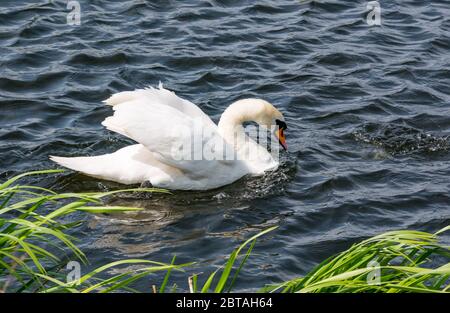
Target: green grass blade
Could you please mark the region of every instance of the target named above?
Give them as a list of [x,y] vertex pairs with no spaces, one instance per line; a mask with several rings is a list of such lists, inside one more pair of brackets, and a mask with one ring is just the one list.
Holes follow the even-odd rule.
[[34,175],[48,174],[61,173],[65,171],[63,170],[40,170],[42,171],[37,171],[27,172],[13,177],[2,184],[0,186],[0,190],[2,190],[8,187],[15,182],[20,179],[27,176]]
[[[163,282],[161,286],[159,291],[160,293],[164,293],[166,285],[167,285],[169,277],[170,277],[171,272],[172,268],[168,269],[163,281]],[[175,255],[174,255],[171,262],[171,265],[175,265],[174,264],[176,257]]]

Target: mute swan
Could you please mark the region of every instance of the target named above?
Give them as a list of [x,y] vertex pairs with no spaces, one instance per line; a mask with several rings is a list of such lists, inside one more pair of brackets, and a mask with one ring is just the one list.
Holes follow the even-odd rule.
[[[278,160],[265,148],[245,134],[243,123],[253,121],[260,125],[262,129],[271,130],[278,139],[276,150],[281,146],[287,150],[284,133],[287,127],[281,112],[268,102],[260,99],[244,99],[233,103],[223,113],[217,126],[198,106],[165,89],[160,83],[159,88],[149,88],[117,93],[103,102],[113,107],[114,114],[101,123],[108,129],[135,140],[138,144],[130,145],[110,154],[87,157],[64,157],[50,156],[50,159],[60,165],[96,178],[127,184],[149,182],[155,187],[177,190],[203,190],[212,189],[232,183],[245,175],[261,175],[266,171],[278,168]],[[183,150],[188,142],[192,144],[192,140],[197,142],[192,149]],[[205,157],[208,151],[210,155],[219,157]]]

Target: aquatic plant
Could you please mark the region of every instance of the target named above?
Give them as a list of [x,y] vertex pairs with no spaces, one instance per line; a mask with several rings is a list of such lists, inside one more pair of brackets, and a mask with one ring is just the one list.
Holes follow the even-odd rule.
[[[388,232],[368,239],[354,245],[347,250],[325,260],[304,276],[300,277],[275,285],[269,285],[259,290],[259,292],[308,293],[374,293],[378,292],[387,293],[415,292],[440,293],[450,291],[449,279],[450,275],[450,252],[449,247],[438,243],[439,235],[450,229],[450,225],[443,229],[434,234],[418,231],[404,230]],[[222,270],[219,281],[215,284],[215,288],[210,287],[219,269],[209,275],[202,288],[197,288],[197,276],[190,277],[191,292],[231,292],[235,281],[251,253],[257,237],[275,229],[277,227],[272,227],[256,235],[245,242],[231,254]],[[233,266],[239,254],[249,243],[250,245],[238,268],[231,274]],[[227,284],[228,288],[224,288]]]
[[[62,270],[66,263],[61,255],[87,263],[86,257],[74,243],[77,239],[68,234],[69,230],[81,224],[64,218],[77,211],[89,213],[111,213],[142,210],[134,207],[105,206],[101,200],[118,193],[131,192],[168,192],[160,189],[148,188],[130,189],[99,193],[58,193],[42,187],[16,184],[19,179],[29,175],[60,173],[59,169],[25,173],[14,177],[0,184],[0,292],[109,292],[118,291],[135,292],[131,285],[138,280],[146,278],[156,272],[166,272],[160,288],[153,287],[153,292],[172,292],[178,290],[175,283],[168,289],[172,271],[183,271],[195,263],[176,264],[174,256],[170,264],[140,259],[121,260],[104,265],[74,280],[68,281]],[[329,258],[318,265],[305,276],[262,288],[261,292],[417,292],[448,292],[450,272],[449,247],[439,243],[439,235],[449,230],[449,226],[433,234],[413,230],[392,231],[373,237],[353,245],[347,250]],[[187,278],[190,292],[230,292],[252,252],[258,238],[278,227],[271,227],[251,237],[233,251],[223,266],[205,277],[195,274]],[[113,268],[117,274],[111,274]]]
[[[86,257],[74,243],[75,239],[66,232],[80,223],[78,222],[65,222],[64,217],[74,212],[79,211],[91,213],[111,213],[142,210],[140,208],[113,206],[104,206],[101,201],[105,197],[121,192],[166,192],[163,190],[150,188],[142,189],[135,189],[98,193],[56,193],[43,187],[13,184],[25,176],[42,174],[59,173],[59,170],[45,170],[26,173],[13,177],[0,185],[0,292],[108,292],[116,290],[129,290],[128,285],[140,278],[148,275],[157,271],[180,270],[184,265],[167,264],[145,260],[133,259],[118,261],[102,266],[75,280],[67,282],[66,276],[62,274],[61,269],[65,264],[57,253],[64,254],[70,253],[81,262],[87,263]],[[117,268],[125,265],[139,265],[139,269],[125,271],[111,277],[99,279],[98,275],[103,274],[112,268]]]
[[438,243],[438,235],[450,230],[450,225],[433,234],[418,231],[406,230],[388,232],[368,239],[354,245],[345,251],[329,258],[318,265],[306,275],[274,286],[267,286],[263,291],[270,291],[310,293],[326,292],[341,293],[376,292],[390,293],[407,292],[448,292],[450,287],[449,283],[450,269],[450,252],[449,247]]

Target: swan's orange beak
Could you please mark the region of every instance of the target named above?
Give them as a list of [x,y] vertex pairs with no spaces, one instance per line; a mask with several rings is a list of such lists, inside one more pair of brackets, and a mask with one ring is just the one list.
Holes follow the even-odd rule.
[[275,133],[275,134],[279,140],[280,145],[285,149],[283,150],[287,150],[287,146],[286,139],[284,134],[284,130],[281,128],[279,128]]

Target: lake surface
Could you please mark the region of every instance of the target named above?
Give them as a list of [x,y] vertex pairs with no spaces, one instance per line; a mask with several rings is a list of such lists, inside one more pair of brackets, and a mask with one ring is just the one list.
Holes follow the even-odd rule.
[[[146,207],[143,213],[93,216],[80,214],[73,218],[87,221],[74,234],[81,239],[80,246],[91,261],[90,268],[123,258],[141,258],[169,262],[175,253],[179,262],[198,261],[200,265],[172,278],[182,291],[188,288],[186,278],[189,274],[203,272],[200,280],[224,263],[224,259],[237,245],[257,232],[274,225],[280,227],[259,240],[236,286],[239,291],[255,290],[264,285],[302,275],[327,257],[369,236],[393,229],[414,229],[434,232],[450,223],[450,6],[449,1],[381,1],[381,26],[368,26],[366,1],[163,1],[99,0],[81,1],[81,26],[67,25],[67,1],[40,1],[2,0],[0,9],[0,180],[25,171],[57,167],[48,160],[48,154],[67,156],[92,155],[112,152],[133,142],[103,128],[100,123],[112,110],[100,103],[113,93],[163,83],[166,88],[195,103],[217,122],[224,109],[235,100],[247,97],[265,98],[284,112],[288,126],[287,137],[289,152],[283,155],[280,169],[261,178],[245,178],[227,187],[207,192],[185,192],[142,198],[135,196],[110,200],[114,203]],[[36,183],[61,191],[111,190],[122,186],[68,172],[60,175],[28,179],[28,183]],[[151,284],[162,284],[162,274],[137,286],[141,291],[150,291]]]

